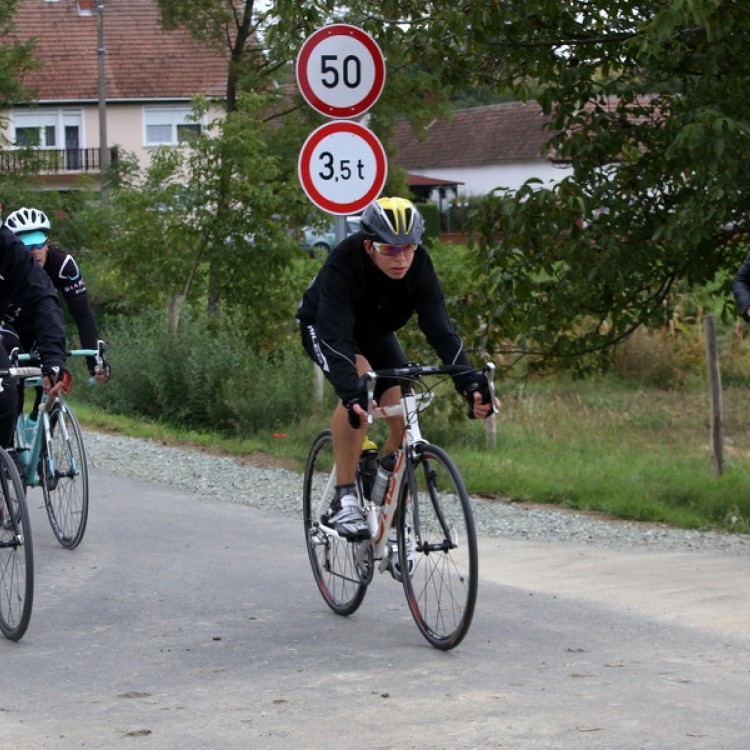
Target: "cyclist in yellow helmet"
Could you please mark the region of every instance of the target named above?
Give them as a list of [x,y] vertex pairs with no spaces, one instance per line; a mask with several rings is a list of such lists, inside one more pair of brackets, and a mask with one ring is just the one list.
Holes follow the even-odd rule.
[[[333,413],[331,425],[338,483],[327,521],[342,535],[352,539],[368,538],[369,532],[358,501],[355,481],[357,465],[366,427],[366,411],[359,392],[359,376],[369,370],[399,367],[409,362],[395,333],[416,313],[421,330],[443,363],[471,366],[460,337],[455,331],[447,315],[442,290],[428,253],[420,243],[424,229],[423,218],[411,201],[400,197],[383,197],[368,205],[362,215],[362,230],[346,238],[332,250],[320,271],[305,292],[297,312],[303,346],[310,357],[320,366],[340,400]],[[470,373],[454,377],[455,387],[467,400],[475,418],[487,418],[492,412],[488,383],[481,375]],[[400,393],[398,383],[381,378],[376,382],[375,400],[382,406],[398,403]],[[384,448],[386,456],[399,447],[403,424],[400,418],[389,419],[389,432]]]

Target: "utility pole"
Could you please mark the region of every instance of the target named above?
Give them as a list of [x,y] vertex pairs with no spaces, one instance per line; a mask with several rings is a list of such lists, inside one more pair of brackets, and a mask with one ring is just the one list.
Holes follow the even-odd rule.
[[110,163],[110,156],[108,147],[106,113],[105,49],[104,44],[104,0],[97,0],[97,44],[98,66],[98,102],[99,134],[100,144],[99,149],[102,193],[104,190],[104,174]]

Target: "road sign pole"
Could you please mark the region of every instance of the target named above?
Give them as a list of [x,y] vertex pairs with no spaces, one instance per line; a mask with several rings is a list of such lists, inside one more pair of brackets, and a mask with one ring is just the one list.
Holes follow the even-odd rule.
[[[298,164],[298,174],[303,188],[312,202],[324,211],[339,216],[358,212],[379,196],[384,186],[387,173],[387,159],[381,143],[372,132],[352,120],[367,111],[381,95],[385,80],[385,61],[381,50],[373,38],[360,28],[346,24],[332,24],[316,31],[305,40],[298,54],[295,71],[300,92],[309,105],[325,116],[336,119],[317,129],[310,135],[301,149]],[[347,235],[344,220],[335,222],[338,242]]]
[[347,226],[346,217],[342,215],[338,215],[335,220],[336,238],[336,244],[338,244],[346,238],[347,234]]

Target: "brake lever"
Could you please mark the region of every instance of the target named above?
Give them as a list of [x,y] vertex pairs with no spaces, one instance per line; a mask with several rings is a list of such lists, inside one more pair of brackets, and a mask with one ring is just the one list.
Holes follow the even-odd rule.
[[367,423],[372,425],[373,419],[371,412],[372,405],[374,398],[375,385],[377,378],[376,372],[368,371],[363,377],[365,385],[367,398]]
[[492,413],[495,414],[499,413],[494,385],[494,375],[496,367],[493,362],[488,362],[483,366],[482,371],[486,378],[488,383],[488,388]]

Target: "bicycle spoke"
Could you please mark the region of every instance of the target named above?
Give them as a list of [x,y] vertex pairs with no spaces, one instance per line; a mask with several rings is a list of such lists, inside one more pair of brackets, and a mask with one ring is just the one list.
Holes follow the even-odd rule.
[[463,639],[470,625],[476,600],[478,567],[475,532],[468,498],[457,470],[446,453],[436,446],[425,446],[417,462],[411,488],[405,489],[400,524],[413,527],[416,543],[416,558],[411,576],[405,578],[404,585],[410,609],[417,625],[427,640],[435,647],[446,650],[455,647]]
[[306,542],[313,574],[319,589],[328,606],[337,614],[348,615],[355,611],[363,600],[372,569],[371,553],[360,562],[359,558],[360,546],[324,529],[319,522],[320,517],[328,508],[333,495],[335,480],[335,469],[333,461],[332,441],[330,432],[324,430],[315,440],[309,454],[304,480],[303,501],[303,513]]
[[72,549],[79,545],[84,535],[88,514],[88,472],[82,434],[75,415],[67,404],[60,402],[55,407],[49,417],[51,444],[51,454],[44,447],[40,469],[41,481],[49,521],[55,535],[62,546]]

